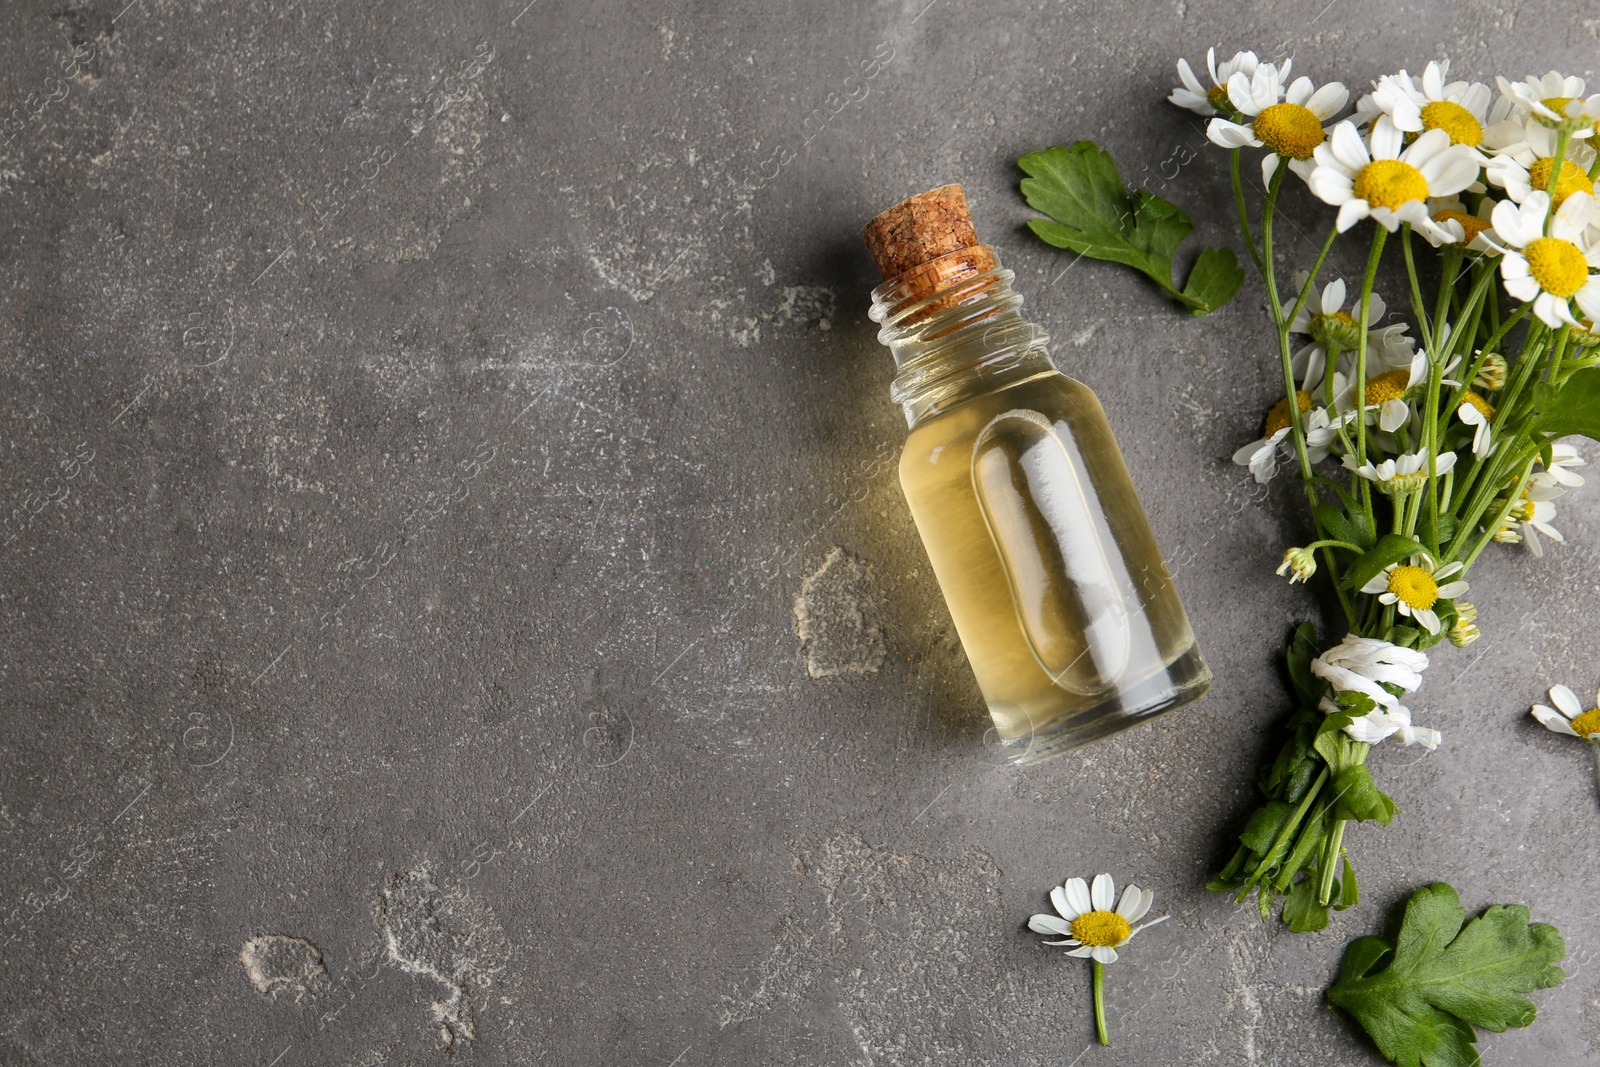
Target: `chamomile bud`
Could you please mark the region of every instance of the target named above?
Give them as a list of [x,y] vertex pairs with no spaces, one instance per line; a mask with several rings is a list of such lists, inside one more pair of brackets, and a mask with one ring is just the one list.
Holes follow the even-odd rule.
[[1316,573],[1317,567],[1313,553],[1306,548],[1294,547],[1286,550],[1282,562],[1275,572],[1281,576],[1288,574],[1290,584],[1307,581]]
[[1473,388],[1483,392],[1498,391],[1504,387],[1508,368],[1507,361],[1503,355],[1494,353],[1487,356],[1472,382]]
[[1457,616],[1448,634],[1448,638],[1455,647],[1466,647],[1481,638],[1481,632],[1475,623],[1477,612],[1475,605],[1467,602],[1457,602]]

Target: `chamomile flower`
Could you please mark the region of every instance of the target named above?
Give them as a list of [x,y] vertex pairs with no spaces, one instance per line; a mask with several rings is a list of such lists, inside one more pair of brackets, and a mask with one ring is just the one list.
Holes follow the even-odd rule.
[[1448,638],[1455,647],[1467,647],[1481,637],[1481,632],[1476,624],[1477,610],[1473,604],[1463,601],[1457,603],[1457,615],[1448,634]]
[[[1429,452],[1425,449],[1418,452],[1408,453],[1374,464],[1370,462],[1358,464],[1353,456],[1347,455],[1342,458],[1343,465],[1357,476],[1372,482],[1383,493],[1393,496],[1404,496],[1417,491],[1427,484]],[[1434,464],[1435,473],[1441,477],[1453,469],[1458,455],[1453,451],[1440,454]]]
[[1487,456],[1494,451],[1492,436],[1492,422],[1496,409],[1491,403],[1479,394],[1471,390],[1467,390],[1463,394],[1456,413],[1460,422],[1472,430],[1472,450],[1475,456]]
[[1587,138],[1595,132],[1592,125],[1582,125],[1585,87],[1584,79],[1573,76],[1564,76],[1553,70],[1540,77],[1528,77],[1519,82],[1513,82],[1503,77],[1497,79],[1500,91],[1528,113],[1534,121],[1551,128],[1577,125],[1569,131],[1574,138]]
[[1118,959],[1118,950],[1143,929],[1165,921],[1168,915],[1135,926],[1150,910],[1155,894],[1130,883],[1118,903],[1116,899],[1114,880],[1110,874],[1102,873],[1094,878],[1092,886],[1081,878],[1070,878],[1050,892],[1051,902],[1058,914],[1034,914],[1029,921],[1029,928],[1038,933],[1055,935],[1063,939],[1044,944],[1070,947],[1069,955],[1110,964]]
[[1314,195],[1338,209],[1337,228],[1343,233],[1368,216],[1393,233],[1404,222],[1421,231],[1435,228],[1426,203],[1431,199],[1460,193],[1475,181],[1480,169],[1469,148],[1452,144],[1448,133],[1438,128],[1424,132],[1407,148],[1402,131],[1381,123],[1372,128],[1370,152],[1354,124],[1347,120],[1336,125],[1328,142],[1314,149],[1315,165],[1307,181]]
[[1051,890],[1050,898],[1056,914],[1042,913],[1031,916],[1027,926],[1036,933],[1059,936],[1060,940],[1045,941],[1047,945],[1067,947],[1069,956],[1092,959],[1095,1010],[1098,1036],[1102,1045],[1110,1045],[1103,1009],[1103,966],[1119,959],[1118,951],[1142,930],[1168,920],[1168,915],[1141,923],[1153,904],[1154,892],[1129,884],[1118,903],[1112,876],[1103,872],[1093,879],[1092,886],[1081,878],[1070,878],[1062,885]]
[[1495,233],[1508,249],[1500,263],[1503,286],[1514,299],[1533,303],[1533,313],[1552,328],[1576,323],[1570,304],[1575,301],[1589,319],[1600,318],[1600,278],[1590,272],[1600,267],[1600,245],[1588,245],[1586,232],[1595,203],[1591,195],[1577,192],[1567,198],[1551,219],[1549,236],[1544,235],[1544,225],[1551,199],[1542,190],[1531,193],[1521,205],[1503,201],[1493,212]]
[[[1290,323],[1290,333],[1310,336],[1311,342],[1295,351],[1291,358],[1291,370],[1304,389],[1312,392],[1322,383],[1329,348],[1337,350],[1343,355],[1353,353],[1359,345],[1359,299],[1348,311],[1344,309],[1347,287],[1343,279],[1335,279],[1323,287],[1319,302],[1308,301]],[[1369,359],[1375,356],[1388,365],[1408,366],[1415,352],[1415,342],[1409,337],[1404,322],[1374,329],[1372,324],[1381,322],[1387,313],[1387,304],[1375,291],[1370,298],[1368,339]],[[1285,303],[1284,314],[1292,310],[1294,301]]]
[[1491,197],[1483,196],[1476,211],[1469,211],[1459,198],[1437,198],[1429,202],[1428,209],[1436,228],[1420,232],[1422,236],[1436,247],[1448,245],[1485,255],[1499,255],[1501,250],[1494,242],[1491,215],[1497,202]]
[[[1409,421],[1412,414],[1410,401],[1416,390],[1428,379],[1429,363],[1425,352],[1415,351],[1408,365],[1380,373],[1370,378],[1366,383],[1361,407],[1369,424],[1375,422],[1384,433],[1393,433]],[[1336,403],[1340,410],[1355,408],[1354,382],[1345,381],[1339,391]]]
[[[1233,113],[1233,107],[1228,98],[1227,84],[1235,72],[1243,73],[1249,79],[1261,63],[1254,51],[1241,51],[1219,65],[1216,59],[1216,48],[1210,48],[1207,57],[1207,69],[1212,85],[1208,88],[1201,83],[1185,58],[1179,58],[1177,68],[1182,85],[1174,89],[1168,98],[1169,102],[1206,118],[1222,113]],[[1287,77],[1293,60],[1286,59],[1279,69],[1280,80]]]
[[[1266,415],[1263,438],[1241,447],[1233,456],[1234,463],[1248,467],[1258,484],[1265,484],[1274,476],[1279,453],[1286,450],[1285,441],[1291,431],[1288,400],[1280,400]],[[1315,464],[1328,456],[1341,428],[1354,419],[1355,412],[1330,413],[1326,408],[1313,407],[1309,392],[1297,391],[1296,398],[1302,417],[1302,430],[1305,436],[1308,459]]]
[[1281,162],[1287,159],[1290,169],[1304,179],[1311,171],[1314,152],[1327,138],[1323,124],[1344,108],[1349,93],[1341,83],[1331,82],[1317,89],[1308,77],[1299,77],[1285,89],[1282,83],[1286,73],[1269,64],[1260,64],[1250,77],[1238,70],[1227,80],[1228,97],[1240,121],[1218,117],[1208,123],[1208,139],[1224,148],[1263,147],[1270,149],[1262,162],[1263,181],[1270,181]]
[[1475,149],[1483,142],[1491,91],[1486,84],[1465,81],[1445,82],[1449,61],[1429,61],[1419,81],[1404,71],[1380,78],[1372,92],[1358,104],[1357,113],[1379,123],[1387,123],[1405,133],[1418,134],[1431,129],[1443,129],[1454,144]]
[[1541,704],[1532,705],[1531,713],[1540,723],[1553,732],[1582,739],[1592,744],[1600,742],[1600,709],[1592,708],[1585,710],[1576,694],[1567,686],[1558,684],[1549,690],[1549,696],[1554,708]]
[[1550,462],[1544,465],[1544,469],[1529,476],[1528,483],[1530,495],[1539,492],[1554,494],[1543,499],[1551,499],[1570,488],[1574,488],[1584,484],[1584,477],[1572,472],[1570,468],[1586,465],[1586,461],[1572,444],[1558,442],[1552,445],[1552,454]]
[[1468,583],[1460,580],[1438,583],[1459,573],[1464,566],[1459,560],[1440,567],[1426,552],[1411,557],[1409,561],[1392,564],[1360,588],[1363,593],[1378,595],[1381,603],[1396,606],[1401,615],[1412,618],[1430,634],[1438,634],[1441,626],[1435,607],[1440,600],[1451,600],[1468,591]]
[[1552,524],[1556,516],[1556,506],[1551,499],[1534,499],[1525,488],[1522,497],[1507,515],[1506,523],[1508,527],[1515,528],[1515,524],[1520,524],[1519,539],[1537,557],[1542,557],[1544,553],[1539,537],[1540,533],[1558,543],[1565,543],[1565,538]]
[[[1486,174],[1490,183],[1505,189],[1508,199],[1523,204],[1536,191],[1549,192],[1551,179],[1555,173],[1554,160],[1549,154],[1537,154],[1529,163],[1513,155],[1496,155],[1487,165]],[[1569,152],[1561,166],[1555,185],[1553,203],[1559,209],[1571,195],[1578,193],[1594,194],[1595,186],[1587,172],[1590,153]]]
[[1280,576],[1288,576],[1291,585],[1297,582],[1305,582],[1315,575],[1317,568],[1314,553],[1306,548],[1292,547],[1285,551],[1282,561],[1275,573]]

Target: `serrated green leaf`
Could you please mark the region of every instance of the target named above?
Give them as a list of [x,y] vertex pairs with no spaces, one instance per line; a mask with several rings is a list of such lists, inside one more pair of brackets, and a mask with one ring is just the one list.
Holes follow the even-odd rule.
[[1600,367],[1590,367],[1575,372],[1558,388],[1545,384],[1536,394],[1537,413],[1529,429],[1556,437],[1577,434],[1600,440]]
[[1026,203],[1049,218],[1029,220],[1030,229],[1047,243],[1094,258],[1123,264],[1141,272],[1198,316],[1219,307],[1236,293],[1244,277],[1231,251],[1211,249],[1202,251],[1182,291],[1173,282],[1173,255],[1194,227],[1190,219],[1172,203],[1140,189],[1129,194],[1110,156],[1088,140],[1069,146],[1056,146],[1022,156],[1017,163],[1028,176],[1019,184]]
[[1422,551],[1421,545],[1415,538],[1397,534],[1388,534],[1378,540],[1377,544],[1354,562],[1344,576],[1342,584],[1348,589],[1359,589],[1391,564],[1396,563]]
[[[1524,993],[1561,984],[1565,976],[1556,964],[1565,956],[1565,945],[1555,927],[1529,923],[1529,911],[1523,906],[1493,906],[1464,927],[1465,912],[1453,887],[1438,883],[1417,891],[1408,902],[1399,935],[1392,945],[1380,938],[1359,938],[1347,948],[1340,978],[1326,993],[1330,1003],[1349,1014],[1363,1027],[1386,1058],[1403,1067],[1477,1067],[1474,1025],[1497,1032],[1532,1023],[1537,1009]],[[1387,966],[1377,969],[1387,955]]]

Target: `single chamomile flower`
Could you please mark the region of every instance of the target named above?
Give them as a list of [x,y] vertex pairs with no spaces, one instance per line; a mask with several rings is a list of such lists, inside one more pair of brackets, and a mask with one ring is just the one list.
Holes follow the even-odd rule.
[[1371,151],[1353,123],[1347,120],[1336,125],[1329,140],[1314,150],[1315,165],[1307,181],[1316,197],[1339,209],[1336,228],[1343,233],[1368,216],[1393,233],[1404,222],[1421,232],[1436,227],[1427,208],[1428,199],[1461,193],[1476,180],[1480,168],[1470,149],[1452,144],[1448,133],[1437,129],[1420,134],[1407,148],[1401,130],[1380,124],[1371,129]]
[[1494,443],[1492,437],[1492,422],[1496,408],[1480,394],[1468,389],[1463,395],[1456,413],[1459,422],[1473,430],[1472,447],[1473,454],[1480,457],[1490,455],[1494,450]]
[[[1490,183],[1505,189],[1507,198],[1517,203],[1523,203],[1536,191],[1550,192],[1551,178],[1555,175],[1554,160],[1549,154],[1539,154],[1526,163],[1515,155],[1507,154],[1492,158],[1485,171]],[[1595,194],[1595,184],[1589,176],[1585,158],[1593,154],[1570,152],[1563,161],[1555,183],[1552,203],[1559,209],[1570,196],[1578,193]]]
[[1314,553],[1306,548],[1292,547],[1285,551],[1282,561],[1275,573],[1280,576],[1288,576],[1291,585],[1297,582],[1305,582],[1315,575],[1317,568]]
[[1587,138],[1594,133],[1593,125],[1582,125],[1585,85],[1584,79],[1574,76],[1564,76],[1552,69],[1541,77],[1528,77],[1519,82],[1513,82],[1503,77],[1496,79],[1501,93],[1526,111],[1537,122],[1548,127],[1577,126],[1570,131],[1573,138]]
[[[1278,453],[1291,431],[1288,400],[1281,400],[1267,413],[1263,437],[1240,448],[1233,456],[1234,463],[1248,467],[1258,484],[1264,484],[1274,477]],[[1305,436],[1308,458],[1313,464],[1327,457],[1340,429],[1355,417],[1355,412],[1331,413],[1325,408],[1313,408],[1310,393],[1297,391],[1296,398],[1302,418],[1302,430]]]
[[1094,999],[1098,1037],[1102,1045],[1109,1045],[1103,1005],[1103,966],[1120,958],[1117,949],[1125,946],[1139,931],[1169,919],[1166,915],[1140,924],[1153,903],[1154,893],[1129,884],[1118,903],[1111,874],[1103,873],[1094,877],[1092,886],[1080,878],[1070,878],[1050,892],[1050,900],[1057,914],[1042,913],[1031,916],[1027,926],[1036,933],[1058,936],[1062,939],[1043,942],[1048,945],[1067,947],[1071,956],[1092,959]]
[[[1376,465],[1371,462],[1358,464],[1353,456],[1347,455],[1342,458],[1343,465],[1357,476],[1372,482],[1383,493],[1393,496],[1404,496],[1419,490],[1427,484],[1429,452],[1425,449],[1384,460]],[[1441,477],[1453,469],[1458,455],[1453,451],[1440,454],[1434,464],[1435,473]]]
[[1499,255],[1501,250],[1494,241],[1491,217],[1497,202],[1491,197],[1483,196],[1477,211],[1471,211],[1457,198],[1438,198],[1429,202],[1428,209],[1436,228],[1420,232],[1423,237],[1436,247],[1448,245],[1485,255]]
[[[1544,470],[1533,473],[1528,480],[1530,496],[1535,489],[1556,495],[1568,489],[1580,486],[1585,483],[1582,476],[1572,472],[1569,468],[1586,465],[1586,462],[1573,445],[1559,442],[1552,445],[1551,461],[1544,465]],[[1552,495],[1543,499],[1553,499]]]
[[1556,211],[1547,237],[1543,231],[1550,204],[1548,195],[1541,191],[1531,193],[1521,205],[1503,201],[1493,212],[1495,233],[1508,249],[1499,264],[1504,288],[1515,299],[1533,304],[1533,313],[1551,328],[1577,323],[1570,306],[1574,300],[1589,319],[1600,318],[1600,278],[1590,272],[1600,267],[1600,245],[1588,245],[1586,232],[1595,200],[1585,192],[1572,194]]
[[[1293,352],[1290,369],[1305,391],[1315,391],[1322,382],[1329,349],[1337,350],[1346,361],[1359,345],[1359,299],[1348,311],[1344,309],[1347,287],[1343,279],[1336,279],[1323,286],[1319,302],[1307,301],[1290,323],[1290,333],[1309,336],[1312,342]],[[1369,300],[1368,335],[1369,360],[1374,356],[1390,366],[1409,366],[1415,351],[1415,342],[1409,337],[1404,323],[1375,328],[1371,324],[1381,322],[1387,313],[1387,305],[1379,294],[1373,293]],[[1294,301],[1289,301],[1284,308],[1285,315],[1292,311]]]
[[1446,82],[1449,60],[1428,62],[1420,80],[1415,80],[1405,71],[1381,77],[1372,92],[1357,105],[1357,115],[1379,123],[1388,123],[1405,133],[1418,134],[1431,129],[1442,129],[1449,135],[1452,143],[1475,149],[1482,143],[1492,91],[1486,84],[1466,81]]
[[1468,591],[1468,582],[1457,580],[1439,584],[1442,579],[1450,578],[1463,570],[1464,563],[1457,561],[1439,567],[1430,555],[1423,553],[1411,557],[1409,561],[1392,564],[1362,586],[1361,591],[1368,594],[1378,594],[1381,603],[1396,606],[1401,615],[1412,618],[1430,634],[1438,634],[1442,626],[1434,607],[1440,601],[1453,599]]
[[1263,181],[1270,182],[1281,162],[1287,159],[1290,169],[1304,179],[1312,170],[1314,152],[1328,137],[1323,124],[1344,108],[1349,93],[1341,83],[1331,82],[1317,89],[1308,77],[1299,77],[1285,90],[1282,83],[1286,73],[1269,64],[1261,64],[1250,77],[1238,70],[1227,80],[1228,97],[1240,121],[1218,117],[1208,123],[1208,139],[1224,148],[1263,147],[1270,149],[1262,162]]
[[[1555,708],[1540,704],[1533,705],[1530,712],[1538,721],[1551,731],[1585,740],[1592,744],[1600,743],[1600,709],[1594,708],[1585,710],[1574,692],[1567,686],[1558,684],[1549,690],[1549,696]],[[1596,702],[1600,705],[1600,695]]]
[[[1168,102],[1205,117],[1234,112],[1228,97],[1227,83],[1235,72],[1242,72],[1247,78],[1253,76],[1261,61],[1253,51],[1241,51],[1219,65],[1216,59],[1216,48],[1210,48],[1207,57],[1207,68],[1212,84],[1210,88],[1204,87],[1185,58],[1179,58],[1177,68],[1182,85],[1174,89],[1168,98]],[[1279,68],[1280,79],[1287,77],[1292,63],[1292,59],[1286,59]]]
[[1457,615],[1448,634],[1449,641],[1457,647],[1468,647],[1482,636],[1479,628],[1476,624],[1477,610],[1473,604],[1463,601],[1457,603]]
[[[1425,352],[1415,350],[1408,364],[1373,376],[1365,384],[1362,408],[1369,424],[1375,422],[1384,433],[1393,433],[1409,421],[1412,414],[1410,400],[1429,375],[1429,361]],[[1335,405],[1341,410],[1354,409],[1354,382],[1345,380],[1341,374]],[[1458,359],[1447,366],[1445,373],[1449,373],[1458,364]]]
[[1543,558],[1544,550],[1539,538],[1540,533],[1558,543],[1565,543],[1565,538],[1553,525],[1557,510],[1552,498],[1535,499],[1525,487],[1521,500],[1508,513],[1506,521],[1508,527],[1520,522],[1520,531],[1517,539],[1524,543],[1534,556]]

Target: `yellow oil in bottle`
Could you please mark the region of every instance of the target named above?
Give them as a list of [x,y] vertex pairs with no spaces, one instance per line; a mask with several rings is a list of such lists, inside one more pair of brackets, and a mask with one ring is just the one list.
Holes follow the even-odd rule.
[[953,184],[911,198],[877,216],[862,232],[886,282],[874,290],[871,314],[899,368],[891,392],[904,409],[910,431],[899,466],[904,493],[1000,738],[1016,763],[1033,762],[1080,746],[1192,701],[1204,693],[1211,679],[1103,410],[1090,389],[1060,373],[1047,355],[1047,335],[1020,314],[1022,301],[993,248],[978,243],[963,192]]
[[1001,740],[1029,748],[1017,757],[1028,762],[1079,745],[1201,695],[1209,681],[1191,630],[1100,404],[1086,387],[1052,370],[953,407],[919,424],[909,436],[898,468],[905,496]]

